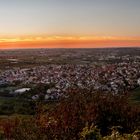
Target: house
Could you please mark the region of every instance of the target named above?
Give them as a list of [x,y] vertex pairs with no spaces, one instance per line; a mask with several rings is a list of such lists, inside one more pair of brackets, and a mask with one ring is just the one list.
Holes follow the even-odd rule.
[[18,89],[14,91],[14,92],[18,94],[22,94],[25,93],[25,92],[30,90],[30,88],[20,88],[22,89]]
[[33,97],[32,95],[32,100],[38,100],[39,99],[39,95],[34,95]]
[[140,85],[140,77],[137,81],[137,84]]

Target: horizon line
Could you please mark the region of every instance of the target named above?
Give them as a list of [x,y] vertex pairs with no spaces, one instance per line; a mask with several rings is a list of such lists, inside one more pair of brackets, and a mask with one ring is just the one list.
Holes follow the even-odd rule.
[[46,49],[135,49],[133,48],[138,49],[136,48],[140,49],[140,46],[121,46],[115,47],[117,46],[113,47],[114,46],[110,47],[106,46],[107,47],[51,47],[53,48],[49,47],[36,47],[22,48],[0,48],[0,51],[17,50],[31,50]]

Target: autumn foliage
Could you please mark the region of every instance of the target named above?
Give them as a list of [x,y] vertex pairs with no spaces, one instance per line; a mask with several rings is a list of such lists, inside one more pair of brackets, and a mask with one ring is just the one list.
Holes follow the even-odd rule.
[[[63,99],[59,102],[55,104],[54,108],[48,109],[44,108],[44,105],[39,105],[36,111],[37,112],[33,117],[21,118],[13,118],[8,121],[3,119],[1,122],[1,134],[4,138],[24,140],[27,139],[36,140],[40,139],[49,140],[76,140],[81,139],[84,134],[83,130],[86,130],[86,132],[90,137],[92,139],[100,139],[104,136],[111,135],[112,130],[110,129],[114,126],[118,126],[120,134],[121,136],[125,133],[132,133],[139,128],[140,124],[140,111],[139,106],[131,105],[128,100],[127,95],[118,95],[106,94],[93,91],[84,90],[80,90],[69,90],[67,98]],[[93,125],[93,129],[89,130],[85,128],[91,128]],[[86,137],[82,139],[90,139]]]

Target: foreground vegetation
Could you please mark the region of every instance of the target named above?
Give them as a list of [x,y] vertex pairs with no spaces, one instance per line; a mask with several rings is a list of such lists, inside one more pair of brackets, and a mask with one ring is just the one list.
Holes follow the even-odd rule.
[[130,97],[130,99],[133,103],[138,104],[140,104],[140,87],[139,87],[135,89],[132,93]]
[[51,109],[45,106],[39,102],[37,104],[36,111],[35,115],[28,117],[22,117],[0,118],[0,133],[1,139],[5,139],[26,140],[24,139],[33,140],[76,140],[134,140],[138,140],[140,137],[139,127],[140,125],[140,110],[139,105],[129,104],[129,101],[127,95],[123,96],[114,95],[110,94],[96,93],[91,91],[83,90],[82,91],[77,89],[78,90],[69,90],[69,97],[61,100],[60,102],[55,104]]

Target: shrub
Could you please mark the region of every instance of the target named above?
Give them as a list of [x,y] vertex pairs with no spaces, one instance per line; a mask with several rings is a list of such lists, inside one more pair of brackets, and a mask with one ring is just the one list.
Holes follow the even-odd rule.
[[[59,103],[55,105],[55,108],[46,111],[42,104],[36,109],[36,115],[31,118],[18,119],[18,121],[14,119],[9,121],[9,128],[13,128],[8,130],[9,136],[5,131],[5,127],[8,126],[8,123],[2,127],[3,129],[4,135],[7,139],[7,136],[14,139],[21,139],[19,140],[26,139],[35,140],[39,139],[52,140],[76,140],[81,139],[90,140],[98,140],[102,139],[109,140],[119,140],[120,136],[122,140],[130,138],[130,140],[134,137],[137,138],[136,134],[133,134],[132,133],[137,129],[139,129],[140,124],[140,111],[139,106],[130,105],[126,95],[125,96],[99,93],[94,92],[85,90],[76,90],[69,90],[68,98],[62,99]],[[111,135],[111,128],[114,126],[119,126],[118,128],[114,127]],[[132,135],[128,135],[124,133],[131,133]],[[118,131],[119,128],[119,133]]]

